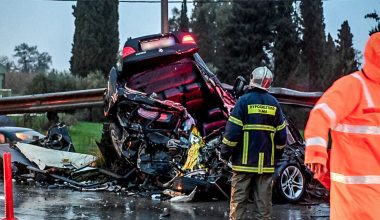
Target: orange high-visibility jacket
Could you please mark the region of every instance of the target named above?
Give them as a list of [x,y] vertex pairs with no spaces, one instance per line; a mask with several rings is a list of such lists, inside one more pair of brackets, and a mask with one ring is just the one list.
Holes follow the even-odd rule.
[[[367,43],[364,54],[365,62],[362,70],[340,78],[326,91],[312,110],[305,130],[306,148],[305,163],[320,163],[325,165],[328,158],[330,165],[331,188],[330,193],[330,219],[335,220],[354,220],[380,219],[380,32],[371,36]],[[329,158],[327,152],[328,134],[331,129],[332,147]]]

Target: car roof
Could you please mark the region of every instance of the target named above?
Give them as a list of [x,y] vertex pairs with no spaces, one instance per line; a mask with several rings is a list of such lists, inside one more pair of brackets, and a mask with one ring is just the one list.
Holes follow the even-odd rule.
[[0,132],[13,132],[28,131],[32,131],[34,130],[30,128],[20,127],[11,127],[3,126],[5,127],[0,127]]

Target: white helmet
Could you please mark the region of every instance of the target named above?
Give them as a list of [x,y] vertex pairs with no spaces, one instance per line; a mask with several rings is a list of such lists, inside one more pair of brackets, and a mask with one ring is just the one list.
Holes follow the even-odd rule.
[[273,80],[273,73],[265,66],[261,67],[256,68],[252,71],[250,80],[249,85],[251,87],[255,87],[267,90],[271,87],[271,84]]

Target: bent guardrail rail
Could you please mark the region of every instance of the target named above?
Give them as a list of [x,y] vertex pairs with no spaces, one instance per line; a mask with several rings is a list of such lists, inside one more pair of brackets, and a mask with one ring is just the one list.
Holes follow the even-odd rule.
[[322,96],[323,92],[303,92],[295,90],[285,88],[277,87],[273,87],[271,88],[270,88],[269,92],[277,98],[281,104],[293,105],[298,106],[304,107],[308,107],[312,108],[319,99]]
[[8,114],[31,113],[36,113],[52,111],[55,112],[60,112],[77,109],[83,108],[94,107],[103,105],[102,96],[103,98],[104,88],[99,89],[79,90],[75,91],[52,93],[41,94],[22,96],[17,96],[2,98],[0,98],[0,114]]
[[[38,113],[51,111],[56,112],[63,112],[82,108],[97,107],[101,107],[103,104],[103,98],[104,88],[98,88],[100,89],[79,90],[75,91],[51,93],[22,96],[17,96],[2,98],[0,98],[0,114]],[[321,92],[302,92],[285,88],[272,87],[269,92],[275,96],[282,104],[292,105],[306,107],[313,107],[323,93]],[[233,87],[225,84],[222,86],[229,90]]]

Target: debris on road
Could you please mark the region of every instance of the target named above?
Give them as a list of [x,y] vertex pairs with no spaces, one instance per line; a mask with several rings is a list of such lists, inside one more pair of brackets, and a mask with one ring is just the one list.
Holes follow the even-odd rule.
[[197,191],[197,187],[195,187],[193,191],[188,195],[184,195],[176,196],[170,199],[170,202],[176,203],[185,202],[189,202],[193,201],[195,194]]
[[53,149],[49,149],[34,145],[30,144],[20,143],[14,144],[28,160],[36,164],[40,170],[43,170],[47,167],[52,167],[66,169],[64,168],[71,169],[79,169],[84,167],[96,161],[97,157],[91,155],[71,152],[55,150]]

